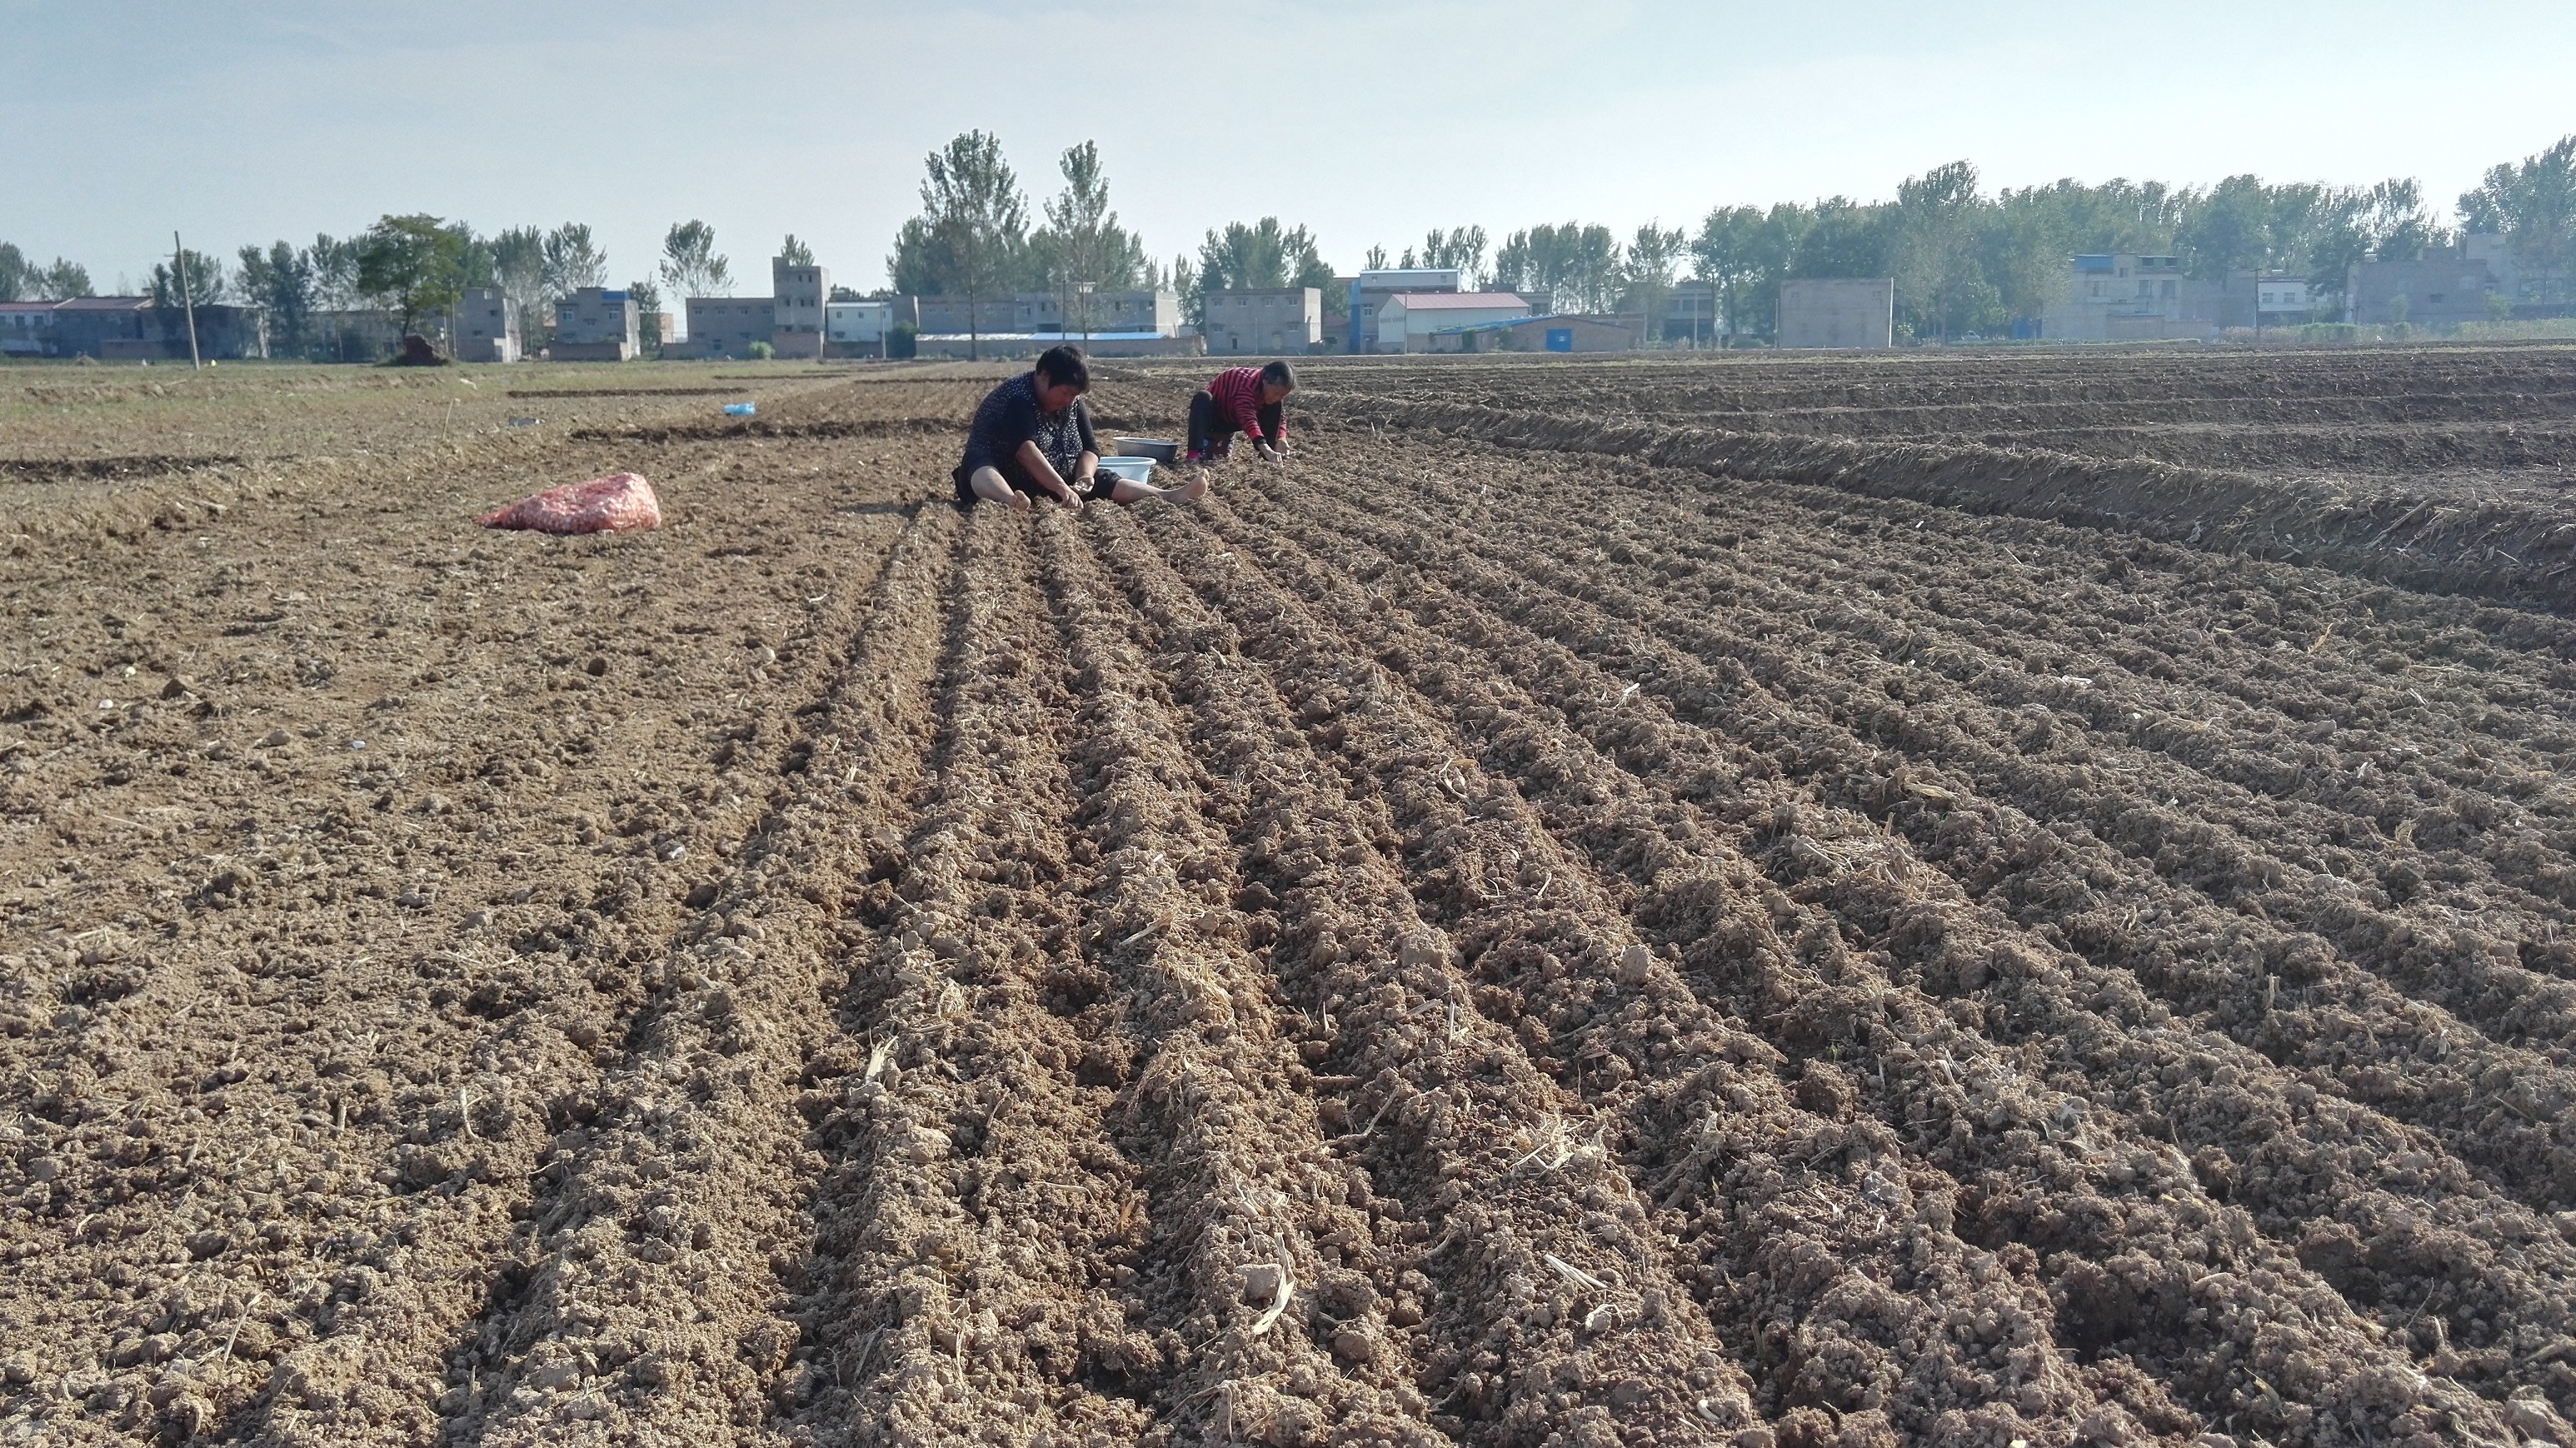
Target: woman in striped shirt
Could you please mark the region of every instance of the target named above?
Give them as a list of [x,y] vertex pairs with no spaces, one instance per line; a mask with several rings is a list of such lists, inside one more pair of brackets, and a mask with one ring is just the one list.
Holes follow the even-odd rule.
[[1188,462],[1220,462],[1229,456],[1233,434],[1240,432],[1251,438],[1256,452],[1266,462],[1282,462],[1288,454],[1283,401],[1297,383],[1288,362],[1275,360],[1263,366],[1228,369],[1192,398],[1188,414]]

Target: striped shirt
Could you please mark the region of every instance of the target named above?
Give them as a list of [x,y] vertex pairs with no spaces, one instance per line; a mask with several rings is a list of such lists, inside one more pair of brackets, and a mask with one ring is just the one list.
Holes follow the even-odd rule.
[[[1262,405],[1261,392],[1261,368],[1241,367],[1222,371],[1208,389],[1223,415],[1248,437],[1257,438],[1264,436],[1259,416]],[[1283,446],[1286,441],[1284,408],[1280,415],[1276,434],[1269,437],[1272,446]]]

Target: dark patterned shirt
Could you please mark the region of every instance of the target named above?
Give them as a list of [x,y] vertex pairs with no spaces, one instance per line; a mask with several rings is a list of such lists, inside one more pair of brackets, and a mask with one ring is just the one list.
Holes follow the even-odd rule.
[[1034,442],[1061,479],[1072,482],[1081,453],[1099,451],[1085,402],[1078,398],[1059,413],[1049,416],[1039,408],[1036,372],[1014,376],[996,388],[982,401],[973,417],[962,463],[962,475],[970,477],[976,469],[991,465],[1010,479],[1024,481],[1016,455],[1022,442]]

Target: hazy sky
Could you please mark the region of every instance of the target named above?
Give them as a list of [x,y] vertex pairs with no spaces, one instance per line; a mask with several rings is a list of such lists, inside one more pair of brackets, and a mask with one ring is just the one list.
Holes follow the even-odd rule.
[[1493,234],[1544,221],[1692,224],[1715,203],[1889,195],[1904,176],[1964,156],[1992,187],[2123,176],[2202,185],[2234,173],[2351,184],[2414,175],[2443,214],[2488,165],[2536,152],[2576,126],[2576,4],[2477,0],[2276,4],[2165,0],[2152,4],[1655,3],[1651,0],[1231,0],[1227,3],[751,3],[571,0],[278,0],[0,0],[0,240],[87,263],[102,289],[145,275],[175,226],[200,250],[358,230],[384,211],[429,211],[491,231],[515,224],[593,223],[619,280],[646,275],[669,223],[703,217],[756,295],[782,232],[804,236],[840,282],[879,285],[893,230],[916,206],[923,153],[968,127],[998,133],[1037,210],[1067,144],[1098,140],[1120,214],[1165,259],[1222,222],[1271,214],[1314,228],[1328,260],[1347,271],[1373,242],[1397,251],[1429,227],[1478,222]]

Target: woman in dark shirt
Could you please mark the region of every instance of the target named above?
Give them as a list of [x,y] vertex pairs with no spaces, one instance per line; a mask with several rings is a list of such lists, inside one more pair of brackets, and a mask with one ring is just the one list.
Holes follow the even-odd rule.
[[1122,505],[1166,496],[1194,499],[1207,491],[1204,477],[1169,490],[1114,477],[1105,488],[1097,472],[1098,445],[1082,395],[1089,387],[1087,365],[1079,349],[1062,344],[1041,355],[1032,371],[1005,381],[984,399],[975,412],[962,460],[952,475],[959,508],[969,508],[980,499],[1025,511],[1030,497],[1042,494],[1077,510],[1087,498],[1104,498]]

